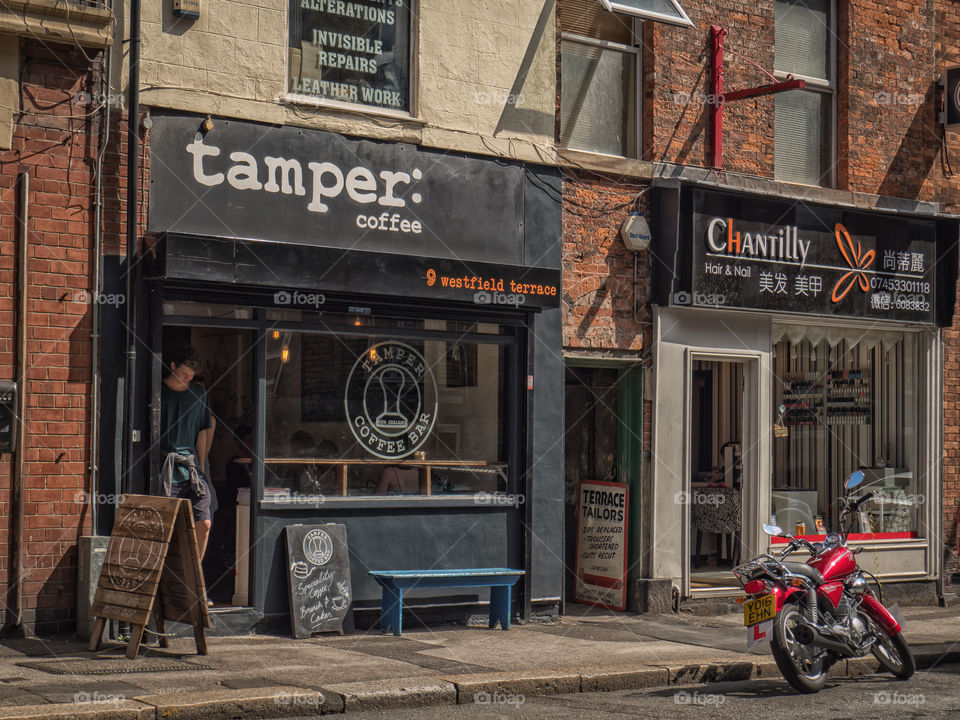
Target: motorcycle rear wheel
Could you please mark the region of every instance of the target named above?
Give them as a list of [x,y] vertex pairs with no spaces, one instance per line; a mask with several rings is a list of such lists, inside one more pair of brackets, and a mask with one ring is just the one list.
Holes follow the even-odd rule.
[[911,677],[915,672],[915,663],[914,658],[901,632],[891,635],[886,632],[881,628],[876,627],[877,640],[871,648],[871,652],[881,665],[885,669],[898,679],[905,680]]
[[814,646],[803,645],[794,637],[794,629],[805,620],[801,607],[795,604],[785,605],[774,621],[771,642],[771,650],[778,667],[789,684],[801,693],[817,693],[824,687],[827,678],[826,663],[827,652]]

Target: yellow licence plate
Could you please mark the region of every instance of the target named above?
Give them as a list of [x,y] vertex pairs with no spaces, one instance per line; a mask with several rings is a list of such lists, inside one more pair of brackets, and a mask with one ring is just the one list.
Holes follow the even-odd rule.
[[775,594],[768,594],[744,603],[744,625],[750,627],[774,618],[776,614],[775,607]]

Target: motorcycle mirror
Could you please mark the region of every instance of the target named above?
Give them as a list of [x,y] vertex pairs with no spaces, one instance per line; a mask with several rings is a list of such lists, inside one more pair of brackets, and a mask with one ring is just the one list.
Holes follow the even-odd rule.
[[845,488],[849,490],[855,487],[861,483],[864,479],[864,472],[857,470],[851,474],[845,484]]
[[775,537],[781,536],[783,534],[783,530],[779,526],[767,524],[764,524],[762,527],[763,532],[768,535]]

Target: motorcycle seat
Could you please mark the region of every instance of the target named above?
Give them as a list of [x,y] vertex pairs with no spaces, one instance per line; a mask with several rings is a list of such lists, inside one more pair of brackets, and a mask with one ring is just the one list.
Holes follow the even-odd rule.
[[826,582],[821,573],[815,568],[805,563],[799,562],[784,562],[783,565],[791,572],[795,574],[804,576],[813,581],[816,585],[820,585]]

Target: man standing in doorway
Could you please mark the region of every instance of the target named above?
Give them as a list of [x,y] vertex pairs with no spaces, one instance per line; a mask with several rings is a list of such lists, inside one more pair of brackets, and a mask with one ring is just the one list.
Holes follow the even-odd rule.
[[196,536],[200,559],[204,555],[211,525],[210,503],[212,491],[203,474],[208,447],[205,430],[212,428],[212,420],[204,386],[192,381],[200,365],[198,355],[191,346],[179,350],[172,356],[169,366],[169,373],[163,382],[161,402],[160,449],[165,458],[161,475],[163,492],[168,496],[191,500],[196,530]]

